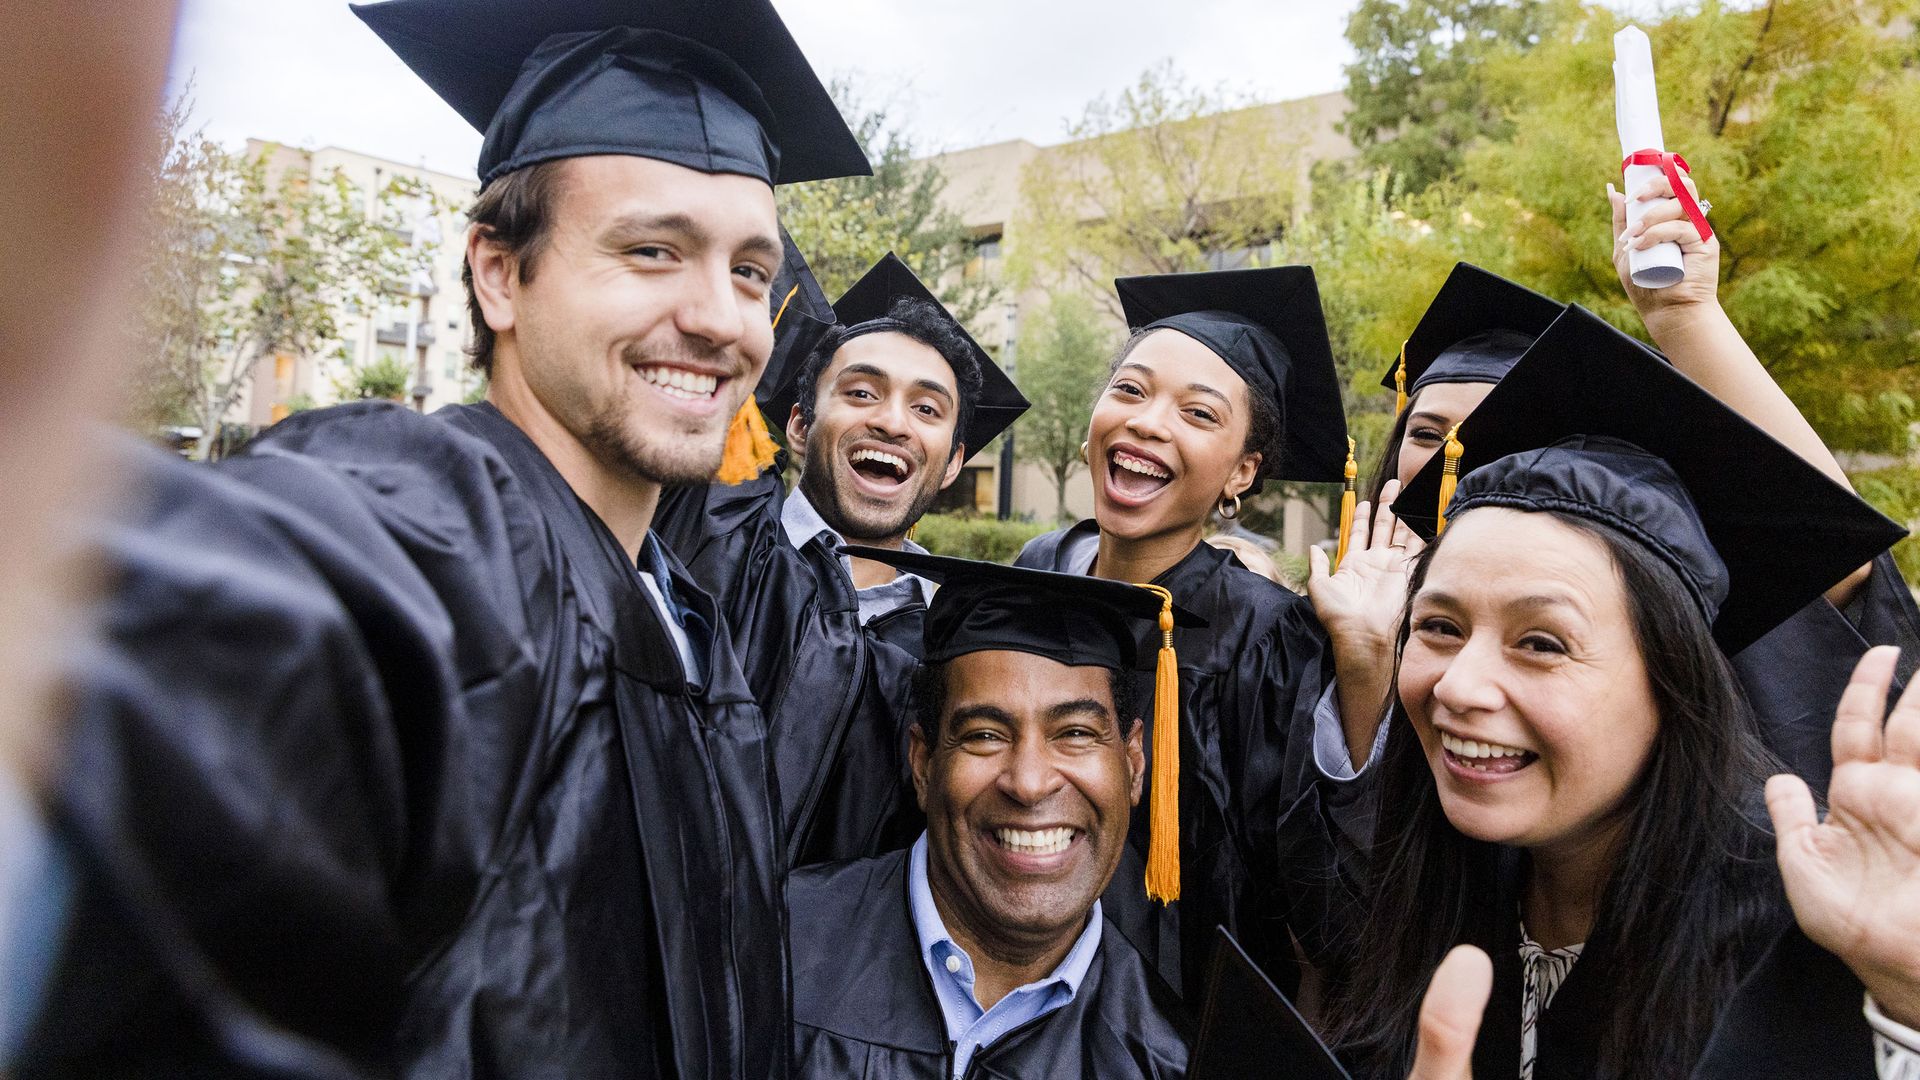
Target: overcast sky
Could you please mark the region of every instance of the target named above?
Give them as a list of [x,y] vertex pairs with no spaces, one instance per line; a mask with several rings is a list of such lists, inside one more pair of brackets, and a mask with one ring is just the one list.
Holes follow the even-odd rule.
[[[774,0],[792,32],[821,75],[854,74],[872,99],[898,95],[920,142],[930,150],[953,149],[1016,138],[1048,143],[1061,141],[1064,122],[1097,95],[1113,93],[1161,60],[1169,60],[1193,81],[1280,100],[1339,89],[1350,52],[1341,34],[1355,0],[832,0]],[[253,136],[308,147],[332,145],[471,176],[481,138],[410,73],[348,9],[346,0],[185,0],[173,70],[174,93],[191,77],[198,120],[214,138],[231,144]]]

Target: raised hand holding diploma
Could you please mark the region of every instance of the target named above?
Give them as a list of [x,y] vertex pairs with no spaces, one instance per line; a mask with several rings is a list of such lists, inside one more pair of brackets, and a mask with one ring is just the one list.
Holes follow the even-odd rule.
[[[1678,187],[1678,169],[1685,169],[1684,161],[1665,153],[1650,43],[1644,31],[1630,25],[1614,35],[1615,57],[1616,122],[1624,163],[1623,190],[1628,194],[1627,227],[1637,226],[1648,205],[1634,200],[1633,196],[1656,178],[1666,175]],[[1684,277],[1682,254],[1678,244],[1664,243],[1631,252],[1632,284],[1651,289],[1671,287]],[[1711,235],[1702,213],[1696,220],[1704,239]],[[1681,198],[1690,203],[1690,195]]]
[[1885,1016],[1910,1027],[1920,1026],[1920,692],[1910,685],[1883,726],[1881,718],[1898,656],[1896,647],[1870,649],[1858,664],[1838,706],[1832,732],[1834,768],[1824,822],[1805,783],[1793,775],[1774,775],[1766,787],[1767,802],[1777,837],[1777,856],[1788,899],[1802,929],[1811,940],[1838,956],[1861,979]]

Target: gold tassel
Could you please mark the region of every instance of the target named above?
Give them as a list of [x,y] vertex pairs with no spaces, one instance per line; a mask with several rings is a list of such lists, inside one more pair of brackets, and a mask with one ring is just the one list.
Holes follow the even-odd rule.
[[1179,839],[1179,776],[1180,772],[1179,687],[1177,659],[1173,643],[1173,601],[1169,591],[1157,585],[1140,585],[1160,595],[1163,604],[1159,619],[1163,642],[1156,660],[1152,745],[1153,758],[1150,797],[1149,848],[1144,883],[1149,899],[1168,904],[1179,899],[1181,886]]
[[1406,360],[1406,343],[1404,340],[1395,372],[1396,400],[1396,418],[1405,411],[1408,403]]
[[1445,440],[1443,469],[1440,481],[1436,530],[1436,537],[1444,531],[1447,522],[1446,509],[1451,502],[1457,485],[1460,460],[1464,452],[1464,447],[1457,437],[1459,424],[1455,424],[1448,432]]
[[[730,423],[721,463],[715,475],[715,481],[724,485],[740,484],[752,480],[777,461],[778,445],[772,438],[765,419],[751,394],[743,403]],[[800,286],[796,283],[785,296],[779,309],[772,318],[772,325],[775,330]]]
[[1357,465],[1355,459],[1356,444],[1354,439],[1348,438],[1349,450],[1344,467],[1344,482],[1340,514],[1337,546],[1331,570],[1337,571],[1348,550],[1351,538],[1356,507],[1356,489]]

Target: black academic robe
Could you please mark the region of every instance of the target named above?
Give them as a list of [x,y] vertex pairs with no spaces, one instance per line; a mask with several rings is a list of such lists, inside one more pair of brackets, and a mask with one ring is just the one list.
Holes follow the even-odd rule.
[[[1143,885],[1149,833],[1149,799],[1142,799],[1132,818],[1127,853],[1103,899],[1107,914],[1175,987],[1194,994],[1203,992],[1216,926],[1225,926],[1284,988],[1291,985],[1293,968],[1281,852],[1294,846],[1284,832],[1292,824],[1318,821],[1293,809],[1301,797],[1314,794],[1313,709],[1332,675],[1330,651],[1305,599],[1244,568],[1229,553],[1203,543],[1152,583],[1168,588],[1177,604],[1209,621],[1207,627],[1175,629],[1181,692],[1180,808],[1181,899],[1165,906],[1147,901]],[[1092,520],[1035,539],[1024,548],[1016,565],[1066,572],[1086,571],[1070,554],[1098,531]],[[1141,673],[1136,700],[1148,723],[1146,742],[1150,752],[1153,674]],[[1152,657],[1161,645],[1158,627],[1142,626],[1141,656]]]
[[[1765,928],[1741,952],[1737,984],[1721,1010],[1699,1061],[1674,1063],[1668,1075],[1706,1080],[1872,1080],[1874,1073],[1872,1033],[1862,1014],[1863,986],[1837,958],[1816,946],[1798,929],[1775,882]],[[1469,939],[1487,951],[1494,963],[1494,986],[1476,1043],[1473,1064],[1475,1078],[1505,1080],[1518,1076],[1523,988],[1518,915],[1523,863],[1518,852],[1505,850],[1498,894],[1482,909]],[[1536,1080],[1589,1080],[1596,1075],[1598,1044],[1614,1006],[1615,992],[1606,942],[1590,941],[1537,1022]]]
[[791,865],[859,857],[908,846],[925,824],[911,790],[905,754],[912,673],[918,665],[922,604],[908,604],[862,626],[856,592],[827,532],[795,549],[781,521],[782,490],[778,470],[770,470],[741,486],[704,485],[672,489],[664,495],[655,526],[697,579],[722,605],[748,685],[768,718]]
[[[919,950],[908,890],[909,850],[795,871],[789,884],[795,989],[794,1076],[797,1080],[949,1080],[953,1065],[941,1011]],[[974,1053],[966,1073],[968,1079],[1036,1080],[1058,1077],[1173,1080],[1185,1075],[1189,1053],[1188,1021],[1177,1001],[1111,921],[1104,926],[1097,954],[1074,999],[1054,1012],[1017,1027]]]
[[[135,463],[142,505],[105,539],[116,584],[105,600],[100,646],[77,667],[74,728],[57,810],[114,879],[132,884],[193,950],[199,971],[263,1021],[339,1053],[372,1075],[783,1077],[789,1009],[779,842],[763,720],[741,677],[718,609],[670,559],[671,590],[696,616],[690,634],[706,677],[690,677],[620,545],[524,435],[489,406],[456,407],[427,418],[381,403],[298,414],[216,469],[147,454]],[[216,1058],[181,1064],[129,930],[79,919],[66,943],[53,998],[90,1004],[84,1027],[50,1006],[20,1075],[208,1075],[226,1071]]]
[[1816,599],[1731,659],[1769,748],[1823,796],[1832,773],[1831,731],[1835,710],[1856,663],[1871,646],[1900,645],[1902,654],[1890,700],[1896,698],[1920,660],[1920,611],[1889,552],[1875,558],[1870,575],[1844,612],[1823,599]]

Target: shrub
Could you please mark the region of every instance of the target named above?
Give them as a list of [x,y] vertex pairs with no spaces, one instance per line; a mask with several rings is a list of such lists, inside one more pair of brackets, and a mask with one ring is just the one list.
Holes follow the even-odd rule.
[[929,514],[921,519],[914,540],[936,555],[1011,563],[1026,542],[1050,530],[1049,526],[1033,522],[1014,520],[1003,521],[992,518],[967,515]]

